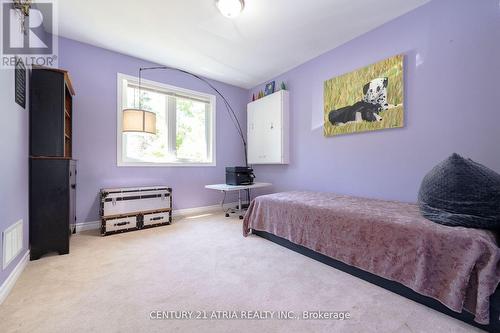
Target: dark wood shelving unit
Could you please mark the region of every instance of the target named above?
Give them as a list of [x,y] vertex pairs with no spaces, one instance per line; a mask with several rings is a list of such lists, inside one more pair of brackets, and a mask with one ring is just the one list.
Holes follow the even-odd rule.
[[76,219],[76,162],[73,158],[73,97],[75,93],[68,72],[64,70],[58,69],[33,66],[30,83],[30,231],[30,252],[31,260],[36,260],[46,253],[54,251],[63,254],[69,253],[69,241],[71,233],[75,231]]
[[31,103],[33,110],[30,114],[30,122],[32,125],[30,129],[30,155],[34,157],[39,156],[72,158],[73,97],[75,94],[68,72],[64,70],[58,69],[33,66],[31,77]]

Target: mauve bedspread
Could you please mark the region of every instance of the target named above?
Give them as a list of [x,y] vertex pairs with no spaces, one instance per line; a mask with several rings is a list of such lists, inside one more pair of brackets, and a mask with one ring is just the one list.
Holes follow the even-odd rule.
[[500,251],[493,233],[485,230],[445,226],[434,223],[422,217],[416,205],[404,203],[352,197],[327,193],[305,192],[287,192],[261,196],[253,200],[244,218],[243,229],[244,236],[249,235],[251,229],[268,232],[348,264],[393,281],[397,281],[419,293],[436,299],[454,311],[460,312],[464,309],[475,315],[475,321],[482,324],[489,323],[489,297],[495,290],[500,280]]

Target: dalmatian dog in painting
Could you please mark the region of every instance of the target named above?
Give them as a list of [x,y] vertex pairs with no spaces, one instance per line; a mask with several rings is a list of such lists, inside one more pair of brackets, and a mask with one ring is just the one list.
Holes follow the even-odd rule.
[[367,121],[371,122],[376,121],[381,121],[382,117],[378,114],[380,107],[370,103],[362,101],[359,101],[354,104],[350,106],[344,107],[337,110],[330,111],[329,116],[329,121],[334,125],[344,125],[350,122],[358,122]]
[[377,78],[372,80],[366,84],[363,88],[364,98],[363,96],[363,101],[369,103],[380,106],[380,110],[383,111],[388,109],[389,105],[387,101],[387,93],[388,77],[383,77],[381,78]]
[[377,78],[372,80],[363,86],[363,100],[357,102],[353,105],[330,111],[329,116],[329,121],[334,125],[344,125],[350,122],[359,122],[366,121],[370,122],[383,120],[382,119],[378,112],[386,110],[390,107],[387,101],[387,93],[388,77],[383,77],[381,78]]

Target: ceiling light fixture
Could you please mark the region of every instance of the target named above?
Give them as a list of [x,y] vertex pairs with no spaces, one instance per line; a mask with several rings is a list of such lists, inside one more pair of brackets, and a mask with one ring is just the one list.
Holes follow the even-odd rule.
[[244,0],[216,0],[216,5],[219,10],[221,14],[229,18],[233,18],[237,16],[241,13],[244,8]]

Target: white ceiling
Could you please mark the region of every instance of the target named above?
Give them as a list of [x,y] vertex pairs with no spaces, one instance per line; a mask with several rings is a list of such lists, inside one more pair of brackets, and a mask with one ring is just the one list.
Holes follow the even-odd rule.
[[234,20],[220,15],[214,0],[61,0],[58,4],[59,35],[164,65],[182,68],[210,78],[245,88],[253,87],[405,13],[430,0],[246,0],[245,10]]

